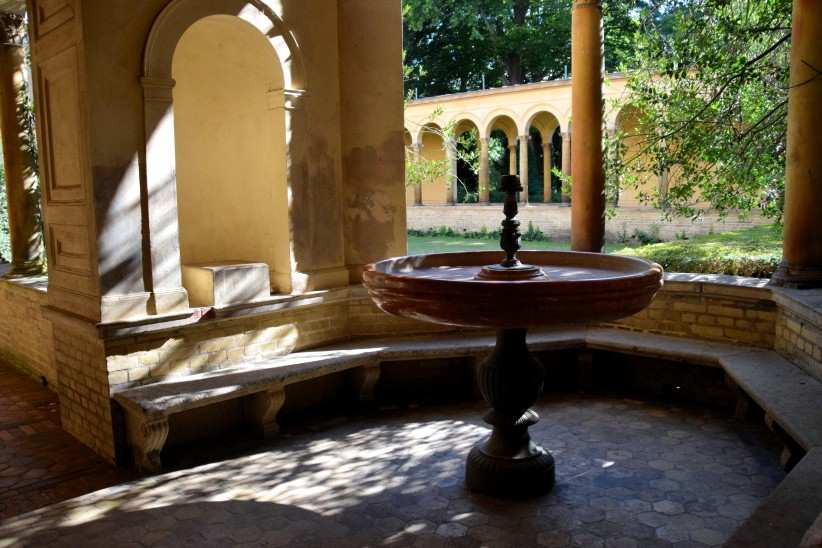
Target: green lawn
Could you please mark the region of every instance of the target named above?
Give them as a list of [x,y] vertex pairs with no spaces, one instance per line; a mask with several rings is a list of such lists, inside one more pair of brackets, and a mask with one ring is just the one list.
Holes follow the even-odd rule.
[[[412,255],[449,252],[476,251],[489,251],[500,250],[499,241],[495,239],[485,238],[470,239],[461,237],[437,236],[408,236],[408,253]],[[566,241],[522,241],[523,250],[566,250],[570,248],[570,243]]]
[[[744,230],[695,237],[690,239],[640,246],[625,244],[608,244],[607,251],[619,254],[639,256],[660,263],[667,271],[726,274],[769,278],[782,258],[782,231],[779,225],[767,225]],[[421,254],[445,252],[499,250],[498,240],[487,238],[465,238],[457,236],[408,236],[409,254]],[[569,250],[569,241],[522,241],[523,249],[544,250]]]

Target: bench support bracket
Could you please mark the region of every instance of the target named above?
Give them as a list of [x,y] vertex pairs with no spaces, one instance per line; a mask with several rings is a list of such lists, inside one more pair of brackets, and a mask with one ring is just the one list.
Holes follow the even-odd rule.
[[269,439],[277,435],[280,429],[276,420],[279,412],[285,402],[285,393],[283,387],[277,387],[261,392],[252,395],[249,399],[248,410],[260,434],[263,439]]
[[128,424],[129,440],[133,452],[135,464],[139,471],[146,473],[159,473],[162,467],[161,452],[167,439],[169,430],[168,418],[164,416],[156,417],[137,417],[129,413],[127,418]]

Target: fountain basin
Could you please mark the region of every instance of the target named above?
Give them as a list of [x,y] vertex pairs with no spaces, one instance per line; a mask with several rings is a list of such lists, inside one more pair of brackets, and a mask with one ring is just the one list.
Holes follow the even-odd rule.
[[611,321],[637,313],[648,305],[662,285],[662,269],[659,265],[639,258],[595,253],[552,251],[522,251],[518,255],[522,262],[540,267],[546,276],[530,279],[494,280],[476,278],[483,266],[499,262],[505,255],[501,252],[462,252],[400,257],[379,262],[366,268],[363,277],[371,298],[386,313],[434,323],[468,327],[501,328],[527,328],[561,324]]

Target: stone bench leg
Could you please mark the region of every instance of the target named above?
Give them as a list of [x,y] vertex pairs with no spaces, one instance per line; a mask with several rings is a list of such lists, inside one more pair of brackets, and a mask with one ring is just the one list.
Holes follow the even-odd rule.
[[279,412],[285,402],[285,393],[283,387],[278,387],[251,395],[248,402],[248,410],[254,423],[263,439],[269,439],[277,435],[280,429],[276,420]]
[[167,440],[169,429],[168,418],[164,416],[156,417],[136,416],[128,413],[127,420],[127,429],[129,441],[133,454],[136,467],[141,473],[159,473],[162,467],[161,456],[161,451]]
[[381,365],[377,363],[363,366],[356,368],[353,372],[353,380],[356,392],[360,401],[370,401],[374,400],[375,394],[375,388],[380,377],[381,369]]
[[790,472],[793,468],[804,456],[805,452],[782,428],[774,419],[772,416],[766,413],[764,419],[766,426],[775,433],[782,443],[783,447],[780,457],[780,463],[786,472]]

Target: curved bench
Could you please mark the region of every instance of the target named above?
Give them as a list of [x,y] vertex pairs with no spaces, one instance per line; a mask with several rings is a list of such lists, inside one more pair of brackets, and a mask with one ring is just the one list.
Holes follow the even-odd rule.
[[[243,365],[204,374],[170,379],[116,392],[112,397],[125,410],[127,434],[138,469],[156,473],[161,467],[160,453],[168,435],[168,417],[173,414],[235,398],[245,398],[248,413],[263,436],[271,436],[278,431],[276,418],[285,401],[284,386],[342,371],[353,370],[360,399],[369,399],[379,378],[381,365],[395,361],[457,357],[482,357],[494,348],[493,334],[450,334],[422,337],[360,340],[249,362]],[[528,343],[533,352],[566,349],[600,350],[660,358],[723,368],[730,382],[738,388],[737,414],[745,414],[751,399],[765,411],[766,423],[784,438],[783,463],[791,467],[804,452],[822,445],[822,384],[774,352],[741,346],[616,329],[580,327],[529,332]]]

